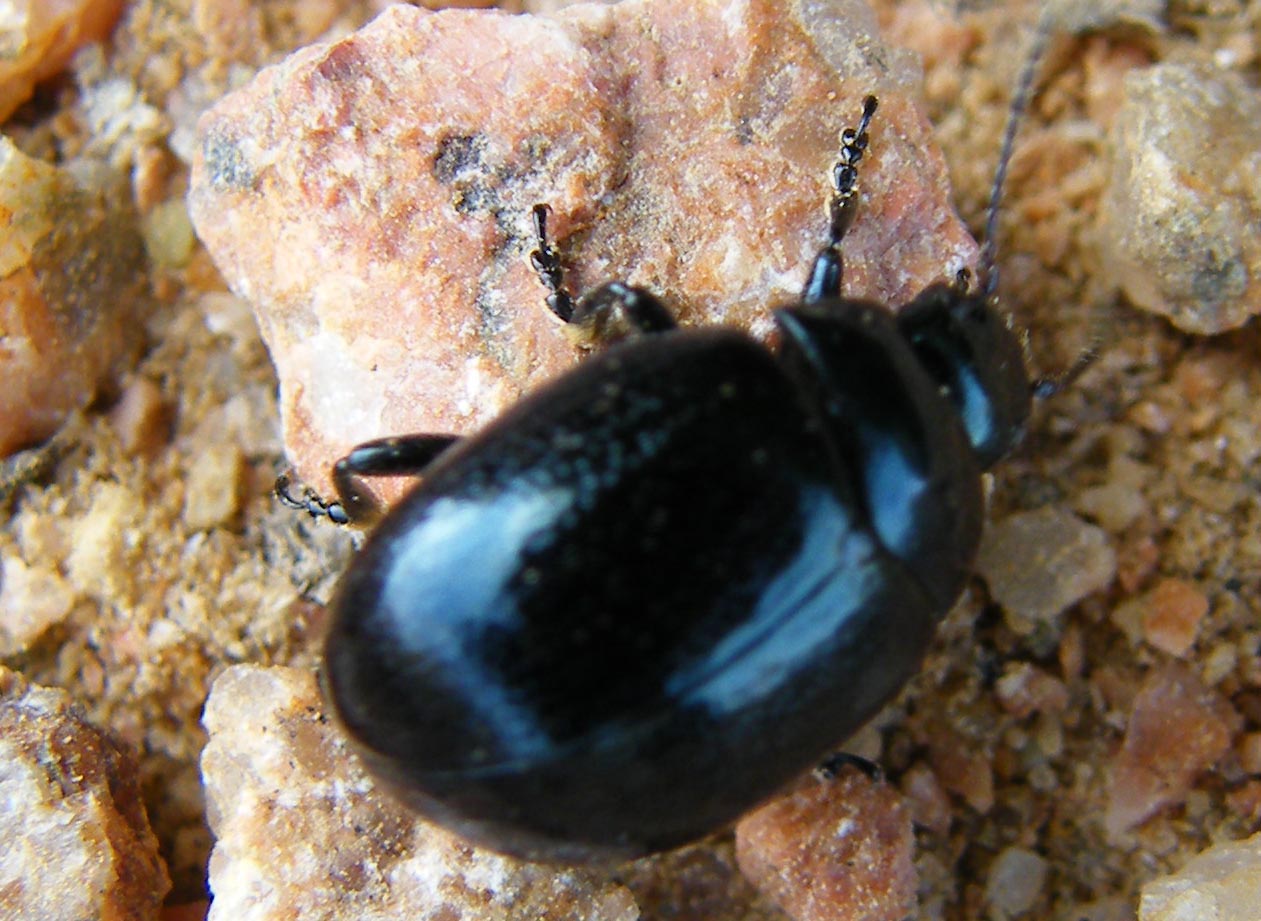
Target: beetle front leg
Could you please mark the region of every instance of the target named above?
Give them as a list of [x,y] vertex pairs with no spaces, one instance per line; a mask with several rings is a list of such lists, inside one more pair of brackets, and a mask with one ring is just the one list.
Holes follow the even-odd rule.
[[630,335],[658,333],[675,329],[677,324],[669,309],[648,290],[618,282],[606,283],[576,299],[564,282],[564,269],[556,249],[547,239],[546,224],[549,209],[548,205],[538,204],[532,211],[537,247],[530,255],[531,263],[548,293],[546,303],[555,315],[565,322],[567,332],[581,345],[588,348],[598,342],[610,342]]
[[357,478],[368,476],[420,476],[433,460],[459,440],[459,436],[447,435],[415,434],[377,439],[359,444],[334,464],[332,477],[339,500],[330,502],[324,500],[311,489],[305,489],[301,498],[291,495],[289,476],[283,474],[277,478],[274,491],[278,500],[287,507],[306,512],[313,517],[327,517],[336,524],[369,524],[381,515],[380,504],[360,486]]

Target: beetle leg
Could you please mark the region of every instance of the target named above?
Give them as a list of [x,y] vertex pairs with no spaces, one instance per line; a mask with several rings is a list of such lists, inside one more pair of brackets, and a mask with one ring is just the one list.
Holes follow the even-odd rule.
[[333,481],[342,507],[349,520],[359,524],[369,523],[379,517],[381,509],[375,498],[361,487],[358,478],[365,476],[415,476],[421,474],[432,461],[459,440],[458,436],[442,434],[413,434],[378,439],[362,443],[336,462],[333,469]]
[[874,782],[883,782],[885,777],[883,768],[875,762],[861,756],[843,752],[838,752],[830,756],[814,770],[824,779],[834,779],[840,772],[843,767],[854,767],[863,773]]
[[1055,374],[1038,378],[1030,384],[1034,400],[1046,400],[1064,391],[1070,386],[1087,370],[1093,365],[1100,355],[1101,349],[1099,342],[1094,342],[1083,351],[1070,367]]
[[449,447],[459,440],[458,436],[418,434],[377,439],[359,444],[334,464],[332,477],[339,500],[332,502],[325,501],[312,490],[305,489],[301,498],[294,497],[289,490],[290,477],[282,474],[276,481],[275,494],[280,502],[290,508],[305,511],[313,517],[327,517],[336,524],[368,524],[380,516],[380,505],[359,483],[358,478],[365,476],[413,476],[421,474],[428,465]]
[[530,263],[549,292],[545,300],[550,310],[564,322],[570,323],[574,311],[574,299],[572,294],[564,284],[564,270],[555,247],[548,242],[546,232],[546,220],[551,208],[544,204],[536,204],[532,212],[537,248],[530,253]]
[[291,476],[288,472],[277,476],[273,489],[274,496],[284,506],[291,509],[307,512],[312,518],[327,517],[336,524],[346,524],[348,520],[340,503],[328,503],[308,487],[304,487],[301,497],[296,497],[290,492]]
[[537,204],[532,211],[537,248],[530,253],[531,264],[548,292],[546,302],[550,310],[566,324],[566,328],[579,345],[589,347],[597,342],[613,341],[630,335],[668,331],[676,327],[675,319],[666,306],[648,290],[618,282],[605,283],[577,299],[564,283],[564,269],[556,249],[547,239],[546,222],[550,210],[547,205]]
[[638,334],[653,334],[675,329],[677,324],[672,314],[662,302],[645,289],[618,282],[610,282],[597,287],[579,300],[567,327],[580,344],[588,346],[596,342],[608,342]]
[[843,260],[839,245],[853,222],[857,209],[858,198],[857,167],[868,145],[868,128],[878,103],[874,96],[868,96],[864,103],[862,115],[856,128],[847,128],[840,134],[841,150],[833,171],[833,184],[834,192],[829,204],[830,226],[828,243],[818,253],[803,291],[802,299],[807,303],[840,297],[843,269]]

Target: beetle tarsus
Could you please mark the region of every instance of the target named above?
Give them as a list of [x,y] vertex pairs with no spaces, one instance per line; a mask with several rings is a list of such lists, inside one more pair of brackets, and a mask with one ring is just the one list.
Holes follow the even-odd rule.
[[325,517],[337,524],[347,524],[350,519],[341,502],[326,502],[313,490],[305,486],[301,499],[294,497],[290,491],[292,480],[290,474],[282,473],[277,477],[272,491],[279,502],[286,507],[294,510],[303,511],[313,518]]
[[532,210],[532,216],[537,246],[530,254],[531,264],[548,293],[545,299],[547,306],[558,318],[567,323],[571,322],[574,312],[574,297],[564,284],[564,270],[555,247],[547,239],[546,224],[550,206],[543,204],[536,204]]
[[1045,400],[1055,396],[1068,388],[1086,371],[1093,365],[1100,355],[1100,347],[1098,343],[1093,343],[1082,352],[1070,367],[1055,374],[1041,377],[1034,380],[1031,385],[1032,396],[1036,400]]
[[857,126],[844,129],[840,134],[841,149],[833,169],[833,194],[828,204],[830,223],[828,243],[818,253],[803,291],[802,300],[808,303],[839,297],[841,293],[843,261],[840,245],[856,216],[859,195],[857,165],[862,158],[869,142],[868,130],[878,104],[875,96],[868,96],[864,102],[862,115]]
[[564,269],[555,248],[547,239],[546,221],[551,208],[545,204],[538,204],[531,209],[538,246],[530,255],[530,261],[540,280],[549,293],[545,299],[549,309],[564,322],[578,345],[588,347],[601,342],[611,342],[631,335],[663,332],[676,328],[675,319],[667,307],[648,290],[618,281],[606,283],[586,293],[576,300],[564,283]]
[[850,753],[838,752],[831,755],[815,769],[817,775],[826,780],[835,779],[844,767],[852,767],[858,769],[872,781],[876,783],[882,783],[885,779],[884,769],[877,763],[864,757]]

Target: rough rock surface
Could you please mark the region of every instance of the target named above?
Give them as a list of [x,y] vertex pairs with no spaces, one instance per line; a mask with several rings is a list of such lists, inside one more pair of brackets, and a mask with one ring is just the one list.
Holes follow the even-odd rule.
[[210,822],[217,839],[210,861],[210,886],[214,895],[208,921],[278,921],[296,918],[356,921],[461,921],[507,921],[522,918],[570,919],[574,921],[633,921],[639,914],[632,895],[623,887],[591,875],[520,862],[474,848],[416,817],[383,794],[378,795],[324,712],[313,674],[302,669],[234,666],[217,678],[203,717],[210,737],[202,758]]
[[102,921],[145,921],[156,918],[170,883],[144,810],[136,765],[111,739],[87,722],[83,714],[64,691],[30,685],[14,672],[0,666],[0,916],[11,921],[48,921],[52,919],[98,919]]
[[1244,840],[1219,843],[1194,858],[1175,873],[1152,881],[1143,887],[1138,921],[1252,921],[1257,917],[1261,900],[1261,833]]
[[914,847],[910,812],[893,786],[873,780],[855,767],[844,768],[835,778],[805,777],[795,788],[751,813],[736,826],[737,856],[742,872],[766,895],[781,906],[796,921],[847,921],[851,919],[900,921],[915,911],[917,878],[913,863]]
[[347,39],[302,50],[214,107],[202,120],[189,200],[195,227],[233,288],[253,304],[280,375],[286,444],[302,478],[326,492],[329,463],[359,440],[411,431],[466,432],[489,420],[525,390],[579,358],[543,303],[544,291],[529,265],[532,205],[552,206],[551,230],[577,292],[614,277],[660,291],[685,324],[729,322],[765,338],[772,330],[768,306],[795,298],[824,235],[838,131],[854,123],[867,93],[881,100],[861,174],[863,205],[846,247],[847,291],[898,303],[973,261],[976,247],[952,212],[939,154],[908,89],[917,77],[909,58],[880,44],[870,10],[857,1],[694,3],[685,18],[663,0],[631,0],[616,5],[577,5],[547,17],[453,10],[434,13],[399,4]]
[[1125,82],[1125,100],[1113,129],[1112,179],[1104,202],[1107,219],[1106,242],[1115,258],[1111,265],[1125,291],[1136,304],[1165,315],[1179,328],[1194,333],[1215,333],[1237,327],[1261,310],[1261,243],[1254,229],[1261,218],[1261,164],[1256,153],[1261,146],[1261,104],[1254,87],[1238,74],[1203,64],[1166,63],[1130,73]]
[[143,295],[144,248],[134,222],[92,177],[80,177],[65,169],[25,156],[8,139],[0,138],[0,451],[0,457],[50,436],[70,411],[88,403],[123,363],[137,353],[143,334],[142,318],[149,303]]
[[81,44],[105,38],[123,6],[123,0],[9,0],[0,5],[0,121],[4,121],[17,107],[31,96],[37,83],[59,72]]

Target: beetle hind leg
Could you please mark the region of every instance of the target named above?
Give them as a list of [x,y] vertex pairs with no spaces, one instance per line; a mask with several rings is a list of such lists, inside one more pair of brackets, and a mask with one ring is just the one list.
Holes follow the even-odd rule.
[[418,476],[441,454],[459,440],[458,436],[448,435],[416,434],[378,439],[362,443],[336,462],[332,476],[338,499],[331,502],[323,499],[311,489],[304,489],[301,497],[294,496],[290,490],[290,478],[286,473],[277,478],[274,490],[277,499],[286,507],[306,512],[313,517],[325,517],[337,524],[367,524],[379,518],[382,510],[379,503],[359,482],[360,477],[387,476]]
[[546,223],[550,208],[540,203],[532,211],[537,248],[530,253],[531,264],[547,291],[546,303],[550,310],[566,324],[566,331],[577,345],[589,348],[597,343],[614,341],[631,335],[659,333],[676,328],[676,321],[667,307],[648,290],[618,282],[606,283],[576,298],[565,284],[564,269],[556,249],[548,240]]

